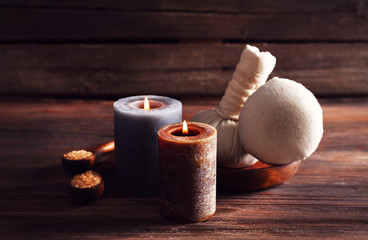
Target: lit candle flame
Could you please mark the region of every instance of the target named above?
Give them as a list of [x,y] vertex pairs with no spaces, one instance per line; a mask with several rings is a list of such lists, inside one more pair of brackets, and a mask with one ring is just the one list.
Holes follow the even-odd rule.
[[186,122],[184,119],[183,124],[183,126],[182,133],[186,135],[188,134],[188,127]]
[[149,102],[147,97],[145,97],[144,102],[144,110],[150,110],[150,107]]

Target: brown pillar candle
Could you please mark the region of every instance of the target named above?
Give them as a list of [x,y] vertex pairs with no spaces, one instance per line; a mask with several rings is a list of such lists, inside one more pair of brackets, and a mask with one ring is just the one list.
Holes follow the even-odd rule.
[[203,221],[209,218],[215,213],[216,207],[216,155],[217,133],[215,128],[207,124],[199,123],[189,122],[187,132],[181,123],[167,125],[161,128],[158,133],[160,168],[160,199],[161,211],[164,217],[173,220],[183,222],[198,222]]

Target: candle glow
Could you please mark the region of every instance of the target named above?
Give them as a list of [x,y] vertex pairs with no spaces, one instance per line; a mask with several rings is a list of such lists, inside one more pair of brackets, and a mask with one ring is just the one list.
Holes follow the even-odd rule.
[[182,133],[186,135],[188,135],[188,127],[186,122],[184,119],[183,124]]
[[150,110],[150,107],[149,102],[147,97],[145,97],[144,102],[144,110]]

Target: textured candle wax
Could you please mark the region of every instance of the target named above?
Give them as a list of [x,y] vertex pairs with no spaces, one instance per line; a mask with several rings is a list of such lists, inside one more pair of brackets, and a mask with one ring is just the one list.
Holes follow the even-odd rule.
[[163,125],[174,123],[181,122],[182,118],[182,106],[181,102],[171,98],[159,96],[147,96],[150,103],[150,110],[144,110],[143,107],[145,96],[135,96],[120,99],[114,103],[114,119],[115,153],[116,176],[119,185],[124,191],[136,195],[157,195],[159,191],[159,166],[158,153],[157,132]]
[[215,128],[206,124],[200,123],[188,123],[188,135],[181,133],[182,127],[182,123],[163,126],[158,133],[159,138],[160,172],[160,197],[161,211],[164,217],[181,222],[198,222],[203,221],[209,218],[215,213],[216,207],[216,155],[217,133]]

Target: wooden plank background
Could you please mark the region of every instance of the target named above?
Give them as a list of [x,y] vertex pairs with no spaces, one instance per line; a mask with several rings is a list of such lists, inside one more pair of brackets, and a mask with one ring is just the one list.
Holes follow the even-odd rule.
[[5,96],[60,97],[77,98],[113,98],[136,94],[159,94],[177,97],[186,96],[222,96],[245,44],[257,45],[262,51],[270,51],[277,59],[277,64],[272,76],[287,77],[302,83],[318,96],[368,96],[367,68],[368,64],[368,1],[360,0],[295,1],[289,0],[265,1],[220,1],[216,0],[198,1],[75,1],[36,1],[6,0],[0,2],[0,95]]

